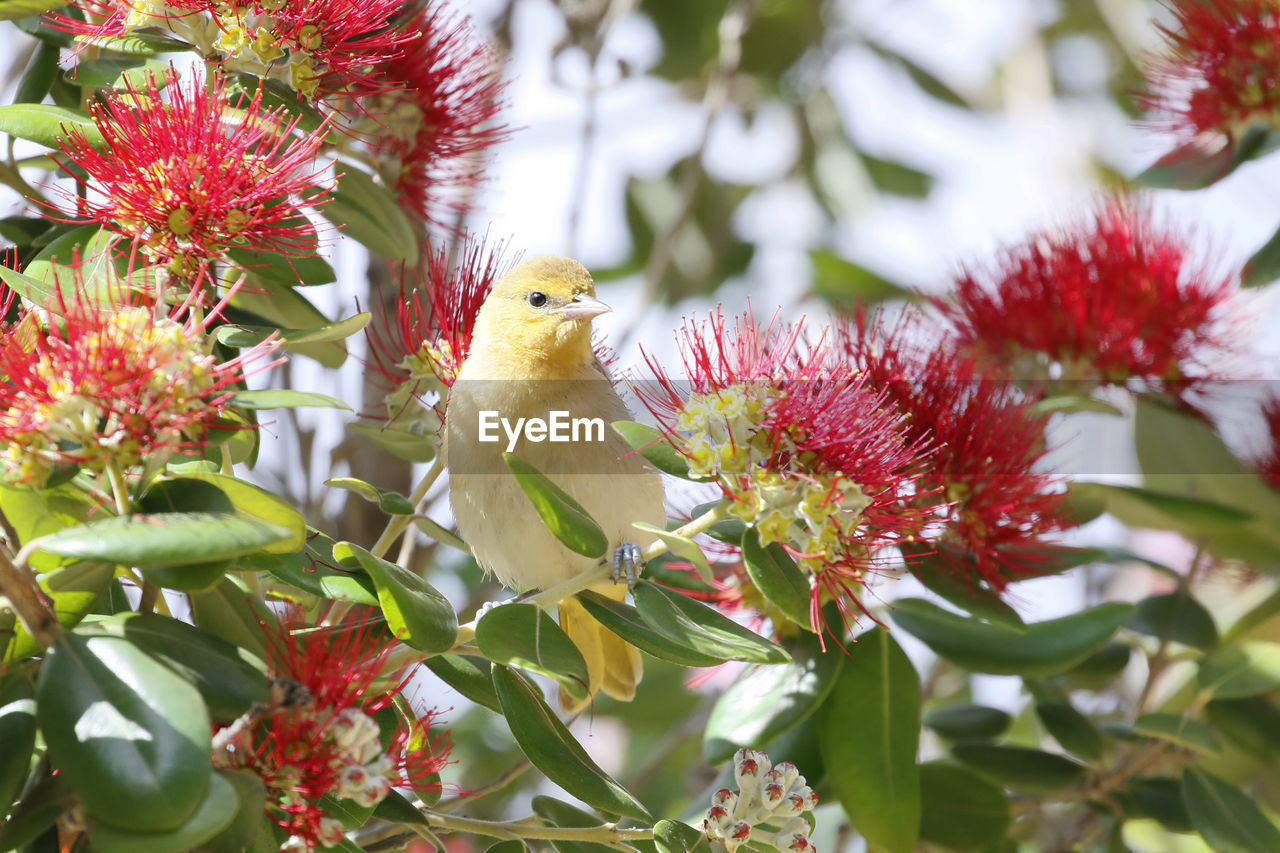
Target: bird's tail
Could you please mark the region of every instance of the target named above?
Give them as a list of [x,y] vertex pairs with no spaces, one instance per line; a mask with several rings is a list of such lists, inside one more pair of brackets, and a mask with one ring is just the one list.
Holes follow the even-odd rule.
[[[597,692],[602,691],[613,698],[625,701],[632,699],[643,672],[643,664],[639,650],[605,628],[589,614],[576,599],[565,599],[559,603],[560,625],[578,648],[587,665],[590,683],[587,698],[576,700],[561,690],[559,696],[560,705],[566,713],[576,713],[589,704]],[[618,600],[625,598],[626,586],[610,584],[597,587],[594,591]]]

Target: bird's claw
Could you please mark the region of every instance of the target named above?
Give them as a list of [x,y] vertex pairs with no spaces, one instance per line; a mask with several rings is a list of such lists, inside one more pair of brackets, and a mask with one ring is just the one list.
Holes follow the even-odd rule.
[[625,542],[615,550],[613,561],[613,583],[622,583],[624,575],[629,592],[634,588],[639,579],[644,563],[640,547],[635,542]]
[[482,617],[490,611],[500,606],[519,601],[521,597],[517,597],[505,600],[491,601],[484,602],[478,609],[475,616],[475,621],[479,621]]

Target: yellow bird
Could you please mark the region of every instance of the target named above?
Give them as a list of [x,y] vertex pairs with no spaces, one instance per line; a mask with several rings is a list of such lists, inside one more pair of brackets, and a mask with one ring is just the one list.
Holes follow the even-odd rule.
[[[477,315],[468,354],[451,389],[446,415],[445,457],[450,473],[450,498],[457,526],[480,565],[513,590],[544,589],[589,569],[599,561],[570,551],[548,530],[501,457],[508,450],[540,470],[582,505],[601,527],[614,551],[614,567],[639,571],[636,521],[662,526],[665,520],[661,475],[610,428],[611,422],[631,417],[592,349],[591,319],[612,309],[595,298],[594,283],[584,266],[565,257],[541,256],[526,260],[497,282]],[[562,691],[559,702],[569,713],[582,709],[599,690],[618,699],[631,700],[643,670],[639,652],[593,620],[576,600],[568,599],[559,604],[561,626],[582,652],[590,675],[588,699],[576,702]],[[597,590],[621,601],[627,588],[620,584],[606,584]]]

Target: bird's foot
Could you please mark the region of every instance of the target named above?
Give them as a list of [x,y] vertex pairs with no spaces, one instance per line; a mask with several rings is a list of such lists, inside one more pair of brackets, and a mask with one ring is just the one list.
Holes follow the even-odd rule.
[[644,561],[640,547],[635,542],[625,542],[615,550],[613,561],[613,583],[622,583],[624,575],[628,590],[632,590],[638,581],[644,565]]
[[483,603],[478,609],[475,616],[475,621],[478,621],[491,610],[503,605],[519,602],[523,596],[516,596],[516,597],[504,600],[490,601]]

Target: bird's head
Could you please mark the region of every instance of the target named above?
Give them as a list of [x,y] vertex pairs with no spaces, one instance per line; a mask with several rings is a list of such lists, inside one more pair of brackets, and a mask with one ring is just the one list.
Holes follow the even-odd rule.
[[504,349],[534,361],[563,363],[567,366],[592,362],[591,319],[612,309],[595,298],[594,284],[588,271],[576,261],[558,256],[537,256],[523,262],[496,283],[478,315],[471,348],[473,352],[487,348]]

